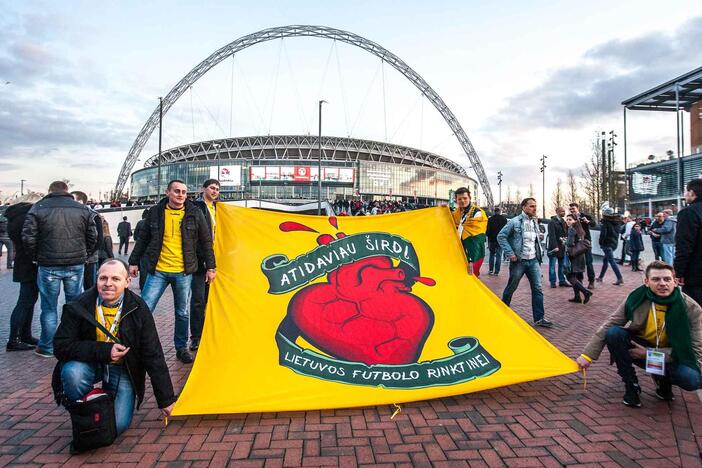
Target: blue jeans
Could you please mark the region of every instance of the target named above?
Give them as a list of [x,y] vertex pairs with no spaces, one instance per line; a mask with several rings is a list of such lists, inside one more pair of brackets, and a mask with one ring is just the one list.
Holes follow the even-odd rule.
[[135,407],[135,392],[126,369],[123,365],[109,365],[76,361],[69,361],[63,364],[61,372],[61,380],[65,396],[72,401],[78,400],[93,389],[95,383],[102,381],[102,389],[114,399],[115,420],[117,433],[120,434],[128,428],[131,421]]
[[607,270],[609,264],[612,268],[616,276],[617,280],[622,280],[622,276],[617,264],[614,259],[613,252],[613,248],[603,247],[602,249],[604,253],[603,264],[599,276],[600,279],[603,279]]
[[544,305],[541,281],[541,272],[538,260],[536,258],[529,260],[519,260],[515,262],[510,262],[509,273],[509,279],[502,296],[502,301],[509,307],[513,294],[516,290],[522,277],[526,275],[531,288],[531,300],[533,317],[534,323],[544,318]]
[[662,243],[662,253],[661,255],[664,262],[672,266],[675,255],[675,244],[668,244]]
[[53,353],[53,339],[58,323],[57,310],[61,284],[63,285],[66,304],[76,298],[82,291],[84,265],[80,265],[48,267],[39,266],[37,280],[41,301],[41,308],[40,321],[42,329],[38,345],[38,349],[45,352]]
[[[633,360],[629,354],[630,344],[633,340],[641,345],[648,347],[654,346],[635,336],[627,330],[618,326],[612,326],[607,332],[605,339],[609,351],[617,366],[618,372],[624,383],[630,383],[637,382],[636,374],[633,366],[634,364],[640,367],[645,367],[645,360]],[[666,362],[666,374],[664,379],[669,380],[671,384],[675,385],[686,391],[693,391],[702,388],[702,375],[698,370],[673,362]]]
[[498,274],[500,270],[503,253],[503,249],[497,244],[494,245],[490,244],[489,247],[489,271],[491,271],[495,274]]
[[560,258],[555,255],[548,255],[549,261],[549,281],[551,285],[555,285],[558,278],[558,283],[562,285],[566,284],[566,279],[564,273],[564,258]]
[[142,293],[142,298],[153,314],[157,304],[169,284],[172,288],[174,299],[175,316],[174,335],[174,342],[176,350],[186,348],[188,339],[189,314],[188,305],[190,298],[192,275],[186,275],[183,273],[169,273],[156,270],[154,274],[148,274]]

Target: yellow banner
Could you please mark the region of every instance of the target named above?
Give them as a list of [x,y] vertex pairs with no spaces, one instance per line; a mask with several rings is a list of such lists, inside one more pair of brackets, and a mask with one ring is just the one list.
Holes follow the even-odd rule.
[[466,393],[573,372],[578,366],[515,314],[475,277],[468,274],[465,256],[447,207],[378,216],[329,218],[257,210],[219,204],[215,248],[218,270],[210,292],[202,341],[191,373],[172,414],[177,415],[320,409],[398,403]]

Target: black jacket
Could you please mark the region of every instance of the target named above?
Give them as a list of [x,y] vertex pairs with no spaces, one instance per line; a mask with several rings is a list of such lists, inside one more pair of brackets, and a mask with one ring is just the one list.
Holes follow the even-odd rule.
[[132,236],[131,224],[127,221],[123,221],[118,224],[117,230],[118,236],[118,237],[123,238],[128,238]]
[[605,216],[601,221],[601,225],[599,241],[600,248],[610,248],[614,250],[617,248],[619,239],[620,231],[622,224],[621,216],[617,215]]
[[[156,400],[159,408],[164,408],[177,401],[152,314],[143,300],[130,290],[125,290],[122,317],[117,335],[121,343],[130,348],[123,362],[133,385],[137,400],[137,407],[143,402],[145,389],[145,374],[149,374]],[[96,326],[87,319],[95,316],[97,289],[93,287],[64,306],[61,321],[54,337],[54,354],[59,361],[54,371],[52,385],[57,403],[61,403],[63,393],[60,374],[63,363],[73,360],[91,363],[109,364],[111,360],[110,356],[113,343],[98,342],[96,336]]]
[[144,231],[148,229],[148,225],[146,219],[141,219],[143,220],[138,221],[133,233],[134,240],[137,241],[141,238],[144,238],[146,235]]
[[628,247],[629,251],[634,252],[640,252],[645,250],[643,241],[642,232],[636,232],[636,230],[632,228],[628,242]]
[[[585,233],[585,239],[592,241],[590,229],[597,226],[596,221],[595,223],[593,219],[590,215],[580,212],[578,219]],[[588,223],[583,222],[583,219],[587,219]]]
[[679,212],[677,218],[677,229],[675,237],[675,250],[674,267],[677,276],[684,279],[685,285],[694,286],[702,286],[702,199],[698,198],[688,206]]
[[[198,248],[202,253],[202,259],[205,263],[207,269],[215,269],[215,260],[212,245],[211,231],[201,210],[190,200],[185,200],[185,212],[181,224],[182,245],[184,269],[185,274],[195,273],[198,269]],[[164,198],[155,206],[150,209],[146,221],[146,227],[137,239],[129,259],[129,265],[139,265],[142,258],[145,262],[146,271],[153,274],[157,265],[162,248],[164,231],[164,214],[168,199]]]
[[[210,213],[206,203],[204,199],[198,197],[194,202],[203,214],[211,233],[212,233],[212,221]],[[198,258],[198,273],[202,274],[207,270],[204,253],[200,247],[198,246],[197,254]],[[218,201],[214,201],[215,211],[217,206]]]
[[5,213],[8,221],[8,234],[14,246],[15,254],[13,273],[13,282],[36,282],[37,274],[37,265],[33,263],[31,258],[26,250],[22,241],[22,228],[27,214],[32,207],[31,203],[22,202],[8,207]]
[[8,220],[6,216],[6,207],[0,207],[0,239],[5,239],[9,238],[8,233]]
[[103,237],[103,241],[98,251],[98,259],[100,265],[106,260],[114,258],[113,249],[113,242],[111,237],[109,233]]
[[547,227],[548,232],[547,251],[548,253],[558,247],[559,251],[555,253],[555,256],[559,258],[563,258],[565,254],[565,245],[562,239],[567,238],[567,226],[563,220],[557,216],[552,216]]
[[507,223],[507,219],[504,215],[500,214],[496,214],[488,218],[488,220],[486,232],[486,236],[489,242],[493,243],[497,243],[497,236],[500,231]]
[[27,214],[22,231],[22,240],[27,251],[31,258],[37,262],[39,266],[68,266],[85,264],[89,256],[96,250],[98,237],[97,230],[94,219],[96,215],[90,208],[75,201],[68,192],[58,192],[49,194],[32,206]]

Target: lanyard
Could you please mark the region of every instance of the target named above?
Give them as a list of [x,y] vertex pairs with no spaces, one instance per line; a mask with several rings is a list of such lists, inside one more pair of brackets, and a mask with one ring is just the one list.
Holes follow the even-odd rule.
[[664,331],[666,325],[665,320],[659,332],[658,326],[657,315],[657,311],[655,305],[656,304],[652,302],[651,304],[652,312],[655,324],[656,344],[656,349],[660,348],[659,347],[659,343],[660,339]]
[[466,220],[470,215],[474,213],[475,210],[474,210],[472,205],[466,208],[469,208],[465,210],[462,217],[461,218],[459,223],[458,230],[459,239],[462,239],[462,233],[464,228],[463,225]]
[[[123,305],[123,299],[119,305],[117,313],[114,318],[111,326],[109,330],[110,334],[114,336],[119,324],[121,317]],[[101,324],[106,328],[106,323],[102,306],[102,299],[98,296],[96,303],[96,307],[98,314],[98,319]],[[111,337],[106,336],[107,343],[111,341]]]

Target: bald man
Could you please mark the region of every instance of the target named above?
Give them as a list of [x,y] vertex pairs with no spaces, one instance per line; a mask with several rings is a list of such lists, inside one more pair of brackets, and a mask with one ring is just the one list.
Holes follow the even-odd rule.
[[[169,416],[176,399],[153,317],[146,303],[137,295],[128,289],[130,280],[126,263],[118,259],[112,259],[102,264],[97,275],[97,285],[64,306],[61,322],[54,337],[54,351],[58,361],[52,384],[57,403],[79,400],[92,390],[95,383],[102,382],[102,389],[113,397],[117,432],[121,433],[127,429],[131,421],[135,406],[139,407],[144,399],[145,387],[145,373],[149,374],[157,404],[164,416]],[[109,332],[109,336],[98,327],[98,322]]]

